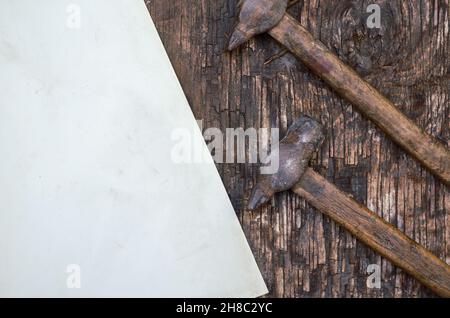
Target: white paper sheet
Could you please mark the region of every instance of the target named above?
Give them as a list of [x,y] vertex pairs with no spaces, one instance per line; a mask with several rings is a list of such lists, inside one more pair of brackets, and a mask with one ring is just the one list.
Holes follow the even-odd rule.
[[218,174],[211,159],[205,164],[175,164],[170,157],[175,143],[170,136],[175,129],[185,128],[192,132],[194,140],[207,156],[206,146],[154,26],[142,0],[82,0],[74,1],[52,0],[0,0],[0,297],[254,297],[266,293],[266,288]]

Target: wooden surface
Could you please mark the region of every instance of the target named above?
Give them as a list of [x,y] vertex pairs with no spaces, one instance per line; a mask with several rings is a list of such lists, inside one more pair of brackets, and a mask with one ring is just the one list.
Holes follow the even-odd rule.
[[[284,49],[267,35],[258,36],[240,50],[232,53],[226,52],[227,41],[236,19],[236,0],[147,0],[148,7],[197,119],[203,119],[205,128],[214,127],[221,128],[280,127],[282,136],[294,119],[304,114],[314,117],[326,127],[327,140],[313,163],[314,168],[330,181],[436,254],[450,264],[450,191],[338,96],[290,54],[282,54]],[[449,25],[450,13],[448,0],[364,1],[302,0],[289,11],[311,32],[386,96],[412,120],[449,147],[450,136],[450,44]],[[278,194],[270,205],[256,212],[248,212],[245,207],[258,171],[257,166],[240,164],[217,164],[219,171],[273,297],[434,297],[433,293],[356,240],[351,235],[291,193]],[[382,9],[382,29],[365,28],[366,7],[372,3],[379,3]],[[380,264],[382,276],[381,290],[366,287],[368,264]],[[264,64],[277,54],[282,55],[270,63]]]
[[293,53],[313,72],[323,80],[342,97],[349,102],[367,119],[374,123],[393,141],[435,175],[443,181],[445,185],[450,186],[450,151],[439,141],[428,134],[405,115],[390,101],[366,81],[361,78],[352,68],[348,66],[324,45],[313,37],[306,28],[301,25],[297,19],[286,13],[278,25],[270,30],[269,34]]
[[388,222],[353,199],[346,193],[340,190],[311,168],[308,168],[300,182],[293,187],[292,191],[304,198],[325,215],[351,233],[361,242],[365,244],[422,283],[441,297],[450,298],[450,267],[440,259],[421,245],[414,241],[392,224]]

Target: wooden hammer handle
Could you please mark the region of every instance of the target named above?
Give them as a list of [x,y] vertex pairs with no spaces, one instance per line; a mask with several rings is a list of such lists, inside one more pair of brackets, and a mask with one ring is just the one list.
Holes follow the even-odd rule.
[[391,138],[448,185],[450,185],[450,151],[443,145],[426,133],[403,114],[386,98],[382,95],[322,44],[318,41],[290,15],[285,14],[280,23],[269,31],[270,35],[294,53],[306,65],[345,98],[360,110],[366,117],[374,122]]
[[450,266],[423,247],[408,237],[392,225],[364,206],[358,203],[311,169],[307,169],[301,181],[292,190],[304,198],[312,205],[346,229],[357,238],[394,264],[408,273],[442,297],[450,297]]

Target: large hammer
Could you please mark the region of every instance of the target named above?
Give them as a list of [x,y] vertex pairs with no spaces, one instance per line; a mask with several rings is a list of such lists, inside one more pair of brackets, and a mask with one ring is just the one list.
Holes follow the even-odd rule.
[[249,208],[253,210],[269,201],[275,193],[291,189],[323,213],[345,228],[357,238],[397,266],[401,268],[442,297],[450,297],[450,266],[444,262],[373,212],[351,198],[307,166],[311,158],[321,144],[324,138],[323,130],[320,124],[308,117],[302,117],[289,128],[287,135],[279,144],[279,158],[280,166],[278,172],[272,175],[261,175],[249,201]]
[[354,105],[369,119],[378,125],[383,131],[432,172],[450,186],[450,152],[445,146],[426,133],[403,114],[386,98],[373,87],[361,78],[356,72],[346,65],[323,44],[317,40],[291,16],[286,13],[289,0],[243,0],[240,4],[240,10],[239,21],[230,39],[229,50],[233,50],[257,34],[267,32],[274,38],[295,54],[298,58],[342,96]]

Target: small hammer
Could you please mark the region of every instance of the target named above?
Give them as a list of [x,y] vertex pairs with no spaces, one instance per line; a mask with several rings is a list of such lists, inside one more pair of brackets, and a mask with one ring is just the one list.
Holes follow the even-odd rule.
[[313,206],[339,224],[361,241],[400,268],[414,277],[419,281],[442,297],[450,297],[450,266],[396,228],[337,188],[307,166],[312,156],[323,142],[324,136],[322,126],[314,120],[308,117],[300,117],[289,129],[286,136],[279,144],[279,160],[280,166],[277,173],[270,175],[260,175],[249,201],[249,208],[253,210],[268,202],[275,193],[291,189],[297,194],[303,197]]
[[366,117],[374,122],[391,138],[413,156],[446,184],[450,186],[450,152],[446,147],[415,124],[397,109],[390,101],[364,80],[352,69],[344,63],[323,44],[315,39],[300,23],[287,13],[288,0],[242,0],[240,4],[240,10],[239,21],[230,39],[229,50],[233,50],[257,34],[268,32],[274,38],[295,54],[302,62],[318,75],[336,91],[360,110]]

